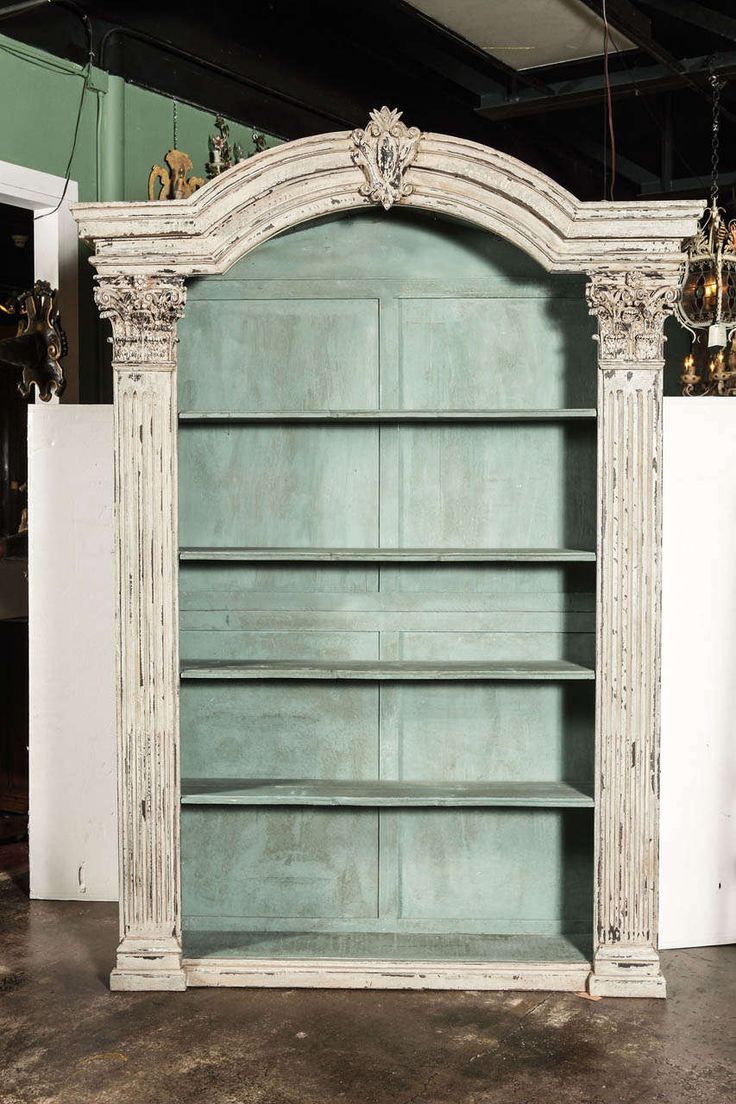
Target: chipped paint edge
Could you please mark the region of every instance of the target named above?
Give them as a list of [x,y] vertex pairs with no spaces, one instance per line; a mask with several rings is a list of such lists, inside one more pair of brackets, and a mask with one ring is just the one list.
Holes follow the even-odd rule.
[[211,958],[185,959],[183,965],[187,986],[290,988],[294,987],[383,989],[498,990],[578,991],[585,988],[590,969],[589,963],[544,963],[522,962],[500,963],[464,963],[411,961],[324,959],[277,959]]

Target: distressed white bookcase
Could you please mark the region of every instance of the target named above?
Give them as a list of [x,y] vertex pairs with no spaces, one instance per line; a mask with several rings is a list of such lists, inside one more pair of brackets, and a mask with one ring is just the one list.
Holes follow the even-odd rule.
[[[664,322],[673,309],[682,259],[682,243],[695,229],[702,205],[690,201],[580,202],[538,171],[477,143],[408,128],[386,108],[373,113],[365,130],[308,137],[258,154],[212,181],[188,200],[172,202],[79,204],[73,209],[82,237],[93,245],[99,313],[112,324],[115,414],[118,593],[118,759],[120,846],[120,942],[111,988],[183,990],[189,985],[286,985],[368,987],[588,989],[602,995],[665,996],[657,951],[661,468],[661,429]],[[188,278],[225,274],[244,256],[278,234],[319,218],[383,206],[388,220],[397,206],[452,218],[506,240],[550,272],[587,275],[587,303],[598,324],[596,624],[594,792],[589,799],[594,826],[593,946],[587,961],[521,956],[512,960],[487,956],[442,957],[189,955],[182,937],[180,830],[182,801],[179,717],[180,701],[177,468],[177,323],[184,313]],[[513,803],[502,787],[482,792],[476,803]],[[391,804],[391,786],[377,793],[364,803]],[[411,677],[443,678],[441,667],[424,675],[417,665]],[[489,677],[520,677],[503,666]],[[316,677],[302,665],[300,678]]]

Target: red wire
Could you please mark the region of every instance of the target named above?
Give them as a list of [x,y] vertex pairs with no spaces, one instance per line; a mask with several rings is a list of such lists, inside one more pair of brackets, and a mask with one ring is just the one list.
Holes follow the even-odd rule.
[[608,130],[610,139],[611,161],[611,168],[609,192],[610,201],[614,201],[614,191],[616,176],[616,146],[613,119],[612,96],[609,73],[610,26],[607,19],[606,0],[602,0],[602,14],[604,25],[604,77],[606,92]]

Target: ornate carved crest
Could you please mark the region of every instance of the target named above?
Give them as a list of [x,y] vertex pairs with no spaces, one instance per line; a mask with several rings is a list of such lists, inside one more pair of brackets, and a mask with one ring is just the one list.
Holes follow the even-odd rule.
[[600,356],[602,360],[645,361],[661,360],[664,355],[663,321],[674,310],[678,288],[676,276],[665,277],[662,273],[635,271],[619,272],[606,270],[593,274],[587,286],[586,295],[591,314],[597,317],[599,326]]
[[388,210],[392,205],[411,193],[412,187],[404,181],[405,170],[416,157],[421,134],[417,127],[409,128],[401,121],[401,111],[385,107],[371,112],[368,126],[364,129],[356,129],[351,136],[352,147],[351,160],[363,171],[367,182],[361,186],[360,192]]
[[182,277],[157,277],[141,275],[119,275],[114,277],[97,277],[98,284],[94,293],[101,317],[111,320],[114,348],[113,361],[120,364],[145,366],[170,363],[174,360],[175,323],[183,314],[186,297],[184,282]]

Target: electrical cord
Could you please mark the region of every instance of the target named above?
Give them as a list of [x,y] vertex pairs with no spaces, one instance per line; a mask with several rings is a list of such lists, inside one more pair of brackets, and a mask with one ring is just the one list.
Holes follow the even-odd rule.
[[[661,120],[657,118],[648,101],[648,92],[637,82],[634,68],[630,64],[625,52],[620,49],[613,40],[613,46],[619,58],[627,70],[635,90],[635,94],[642,104],[650,118],[659,132],[661,137],[665,137],[664,127]],[[680,149],[675,149],[673,143],[673,152],[690,173],[692,178],[698,179],[705,192],[708,186],[704,177],[698,173]]]
[[612,95],[609,68],[609,54],[611,42],[610,26],[608,21],[606,0],[602,0],[602,15],[604,27],[604,76],[606,95],[606,104],[608,131],[610,141],[611,161],[609,195],[610,200],[614,202],[614,192],[616,177],[616,146],[613,116]]
[[73,135],[72,144],[64,176],[64,184],[60,198],[54,208],[37,216],[37,220],[52,216],[58,212],[65,200],[70,181],[72,164],[76,150],[83,109],[89,84],[89,79],[91,72],[91,60],[88,61],[81,73],[83,80]]
[[56,214],[64,202],[70,181],[72,164],[76,151],[83,109],[89,85],[89,80],[94,59],[93,44],[93,28],[88,14],[73,0],[24,0],[22,2],[0,9],[0,20],[18,16],[50,4],[67,9],[79,19],[83,26],[85,34],[87,60],[80,72],[83,83],[75,123],[71,149],[64,175],[64,184],[60,198],[54,208],[37,216],[39,220]]

